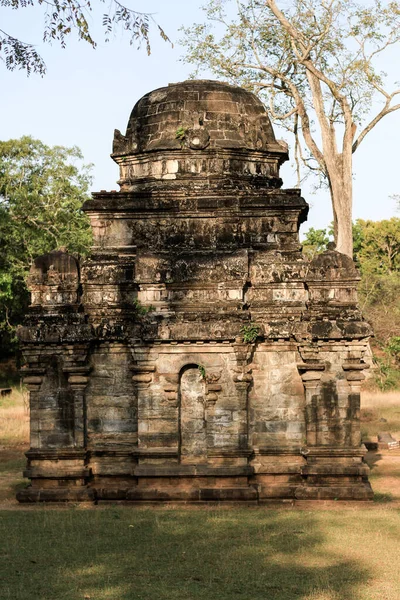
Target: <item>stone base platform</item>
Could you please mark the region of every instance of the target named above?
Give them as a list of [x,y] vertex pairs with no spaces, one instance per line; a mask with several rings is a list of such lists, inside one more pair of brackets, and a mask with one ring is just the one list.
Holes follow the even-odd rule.
[[259,450],[244,458],[243,454],[237,458],[231,457],[227,464],[209,462],[200,464],[182,463],[171,457],[169,463],[157,464],[147,464],[132,453],[125,453],[125,460],[119,450],[118,467],[110,462],[112,452],[102,452],[101,462],[89,453],[49,453],[27,452],[30,467],[25,473],[32,481],[31,485],[18,493],[17,500],[24,503],[51,502],[123,501],[128,502],[182,502],[193,503],[216,502],[241,502],[259,504],[270,501],[291,500],[372,500],[373,492],[367,478],[369,468],[363,461],[364,449],[309,448],[295,454],[273,450]]

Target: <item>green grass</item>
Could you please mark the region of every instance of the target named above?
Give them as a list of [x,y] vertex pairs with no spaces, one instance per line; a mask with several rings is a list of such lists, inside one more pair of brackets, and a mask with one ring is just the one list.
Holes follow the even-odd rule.
[[190,509],[111,507],[89,510],[74,508],[0,512],[0,599],[5,600],[156,600],[231,600],[235,598],[250,600],[397,600],[400,587],[400,516],[398,510],[349,508],[345,510],[319,511],[290,509],[272,510],[265,508],[218,508]]
[[2,457],[0,464],[0,474],[5,473],[14,473],[16,470],[21,472],[25,469],[26,463],[26,456],[22,453],[20,453],[16,456],[14,455]]
[[385,503],[392,502],[394,498],[392,494],[390,493],[376,492],[375,491],[373,500],[377,503]]
[[[27,416],[25,394],[15,392],[3,405],[0,438],[6,444],[0,455],[0,600],[232,600],[241,598],[245,600],[399,600],[400,578],[400,451],[386,453],[372,452],[368,454],[371,482],[375,491],[375,504],[332,503],[323,505],[309,503],[275,509],[268,507],[206,507],[70,506],[18,506],[15,500],[16,490],[25,484],[21,477],[25,462],[23,454],[27,447]],[[362,410],[374,412],[367,425],[384,430],[379,419],[388,417],[387,431],[395,432],[398,394],[371,397]]]

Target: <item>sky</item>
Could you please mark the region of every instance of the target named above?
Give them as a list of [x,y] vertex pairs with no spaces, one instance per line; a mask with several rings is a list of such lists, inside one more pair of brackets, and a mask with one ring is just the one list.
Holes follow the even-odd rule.
[[[86,163],[93,163],[93,191],[117,189],[118,169],[110,157],[114,128],[124,133],[132,107],[145,93],[173,82],[183,81],[191,75],[192,67],[182,62],[184,50],[178,43],[183,34],[177,29],[205,20],[200,7],[204,0],[131,0],[127,5],[140,11],[151,12],[173,41],[174,47],[162,40],[154,28],[151,34],[152,53],[148,57],[144,48],[137,50],[121,33],[105,44],[101,25],[102,13],[106,11],[107,3],[103,5],[97,0],[93,0],[94,11],[90,21],[98,42],[96,50],[72,37],[68,38],[66,49],[61,49],[56,42],[51,46],[42,44],[43,11],[39,6],[16,10],[1,8],[1,28],[19,39],[36,44],[47,65],[47,73],[43,78],[33,74],[29,77],[22,71],[8,72],[0,62],[0,139],[5,140],[30,135],[49,145],[77,146],[82,149]],[[378,220],[400,215],[390,195],[400,193],[400,111],[386,117],[367,137],[354,156],[354,218]],[[324,228],[333,220],[328,192],[320,190],[314,193],[312,184],[307,182],[302,186],[302,194],[311,206],[308,221],[302,228],[303,234],[309,227]],[[285,189],[294,186],[296,181],[293,167],[287,162],[281,169]],[[398,72],[400,49],[391,53],[385,65],[386,71]],[[292,139],[279,131],[276,137],[285,137],[291,148]],[[207,78],[216,79],[210,73]]]

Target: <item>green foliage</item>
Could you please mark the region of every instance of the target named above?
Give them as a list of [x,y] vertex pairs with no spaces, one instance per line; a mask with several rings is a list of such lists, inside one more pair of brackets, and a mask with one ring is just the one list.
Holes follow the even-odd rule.
[[35,257],[63,246],[76,255],[85,255],[90,247],[92,236],[88,219],[81,209],[83,203],[88,197],[89,186],[91,182],[90,165],[85,165],[79,148],[49,147],[30,137],[0,143],[0,246],[2,250],[0,257],[0,330],[1,354],[7,354],[15,348],[15,326],[20,322],[28,303],[29,295],[24,281]]
[[358,288],[359,296],[359,302],[364,315],[367,320],[372,323],[377,341],[381,346],[387,344],[390,338],[395,335],[400,335],[400,305],[399,301],[400,293],[400,273],[395,273],[388,275],[382,275],[374,273],[362,273],[362,277]]
[[356,222],[360,233],[359,248],[357,254],[357,259],[363,273],[368,274],[372,273],[381,274],[391,274],[400,270],[400,218],[392,217],[391,219],[379,221],[363,220],[360,219]]
[[[376,345],[383,356],[376,358],[376,381],[379,388],[383,390],[400,387],[400,378],[398,367],[400,358],[400,219],[394,217],[388,220],[376,221],[369,221],[358,219],[353,225],[353,239],[354,259],[361,272],[362,277],[359,286],[359,301],[364,317],[373,327]],[[333,233],[332,223],[328,228],[316,230],[312,228],[306,233],[303,245],[303,253],[311,258],[327,249],[327,245]]]
[[[327,250],[329,243],[333,242],[334,232],[333,221],[326,229],[315,229],[311,227],[309,229],[306,233],[303,242],[303,252],[310,260],[316,255]],[[353,259],[359,264],[359,256],[364,238],[364,221],[357,219],[352,225],[353,247]]]
[[[375,221],[358,219],[352,224],[353,246],[353,258],[364,274],[390,274],[400,271],[400,218],[393,217],[387,220]],[[328,243],[333,239],[333,222],[327,229],[317,229],[311,228],[306,232],[303,243],[303,253],[310,258],[326,250]]]
[[136,310],[139,315],[144,316],[151,312],[155,311],[155,307],[153,305],[145,306],[136,298],[133,303]]
[[187,131],[187,127],[185,127],[182,125],[180,125],[176,131],[175,136],[175,138],[179,140],[182,148],[184,146],[185,138],[186,140]]
[[199,364],[198,369],[203,380],[207,379],[206,378],[206,371],[204,366]]
[[326,229],[315,229],[311,226],[305,235],[303,243],[303,252],[308,258],[312,259],[315,255],[327,250],[327,245],[331,240],[328,234]]
[[244,325],[241,329],[240,331],[243,337],[243,341],[246,343],[254,343],[258,336],[260,332],[260,327],[253,323],[248,324],[250,325]]
[[375,369],[374,373],[375,377],[375,381],[377,385],[381,391],[387,391],[396,389],[400,389],[400,371],[394,366],[390,356],[382,357],[384,358],[375,356],[374,359]]
[[386,356],[378,361],[377,382],[382,389],[397,387],[400,383],[396,370],[399,359],[400,321],[400,219],[393,218],[377,222],[358,220],[356,224],[359,234],[358,249],[355,245],[357,263],[360,268],[362,276],[359,286],[359,301],[365,317],[372,325],[378,347],[385,352]]
[[[55,41],[59,42],[62,48],[66,48],[66,38],[74,32],[78,35],[78,39],[86,42],[95,49],[97,45],[93,34],[92,17],[92,4],[88,2],[82,4],[79,0],[58,0],[52,4],[46,0],[0,0],[0,7],[18,9],[35,8],[37,13],[41,12],[43,21],[43,41],[50,44]],[[164,30],[157,24],[152,14],[142,13],[125,6],[116,0],[110,0],[107,12],[103,14],[102,23],[105,34],[105,41],[109,42],[112,34],[119,28],[124,32],[128,32],[130,45],[136,44],[139,48],[143,42],[149,55],[150,53],[150,25],[156,26],[162,39],[172,44]],[[29,76],[31,72],[43,75],[47,72],[45,62],[36,49],[35,45],[27,43],[0,29],[0,57],[8,70],[23,69]]]
[[359,254],[361,250],[364,240],[364,233],[363,224],[362,220],[358,219],[352,224],[353,244],[353,258],[356,263],[359,264]]
[[12,296],[12,277],[10,273],[0,273],[0,302],[4,302],[8,300],[11,300]]
[[185,137],[188,129],[181,125],[178,128],[176,131],[176,136],[175,134],[176,139],[183,140]]
[[389,341],[386,345],[385,349],[395,360],[398,364],[400,361],[400,336],[392,336]]

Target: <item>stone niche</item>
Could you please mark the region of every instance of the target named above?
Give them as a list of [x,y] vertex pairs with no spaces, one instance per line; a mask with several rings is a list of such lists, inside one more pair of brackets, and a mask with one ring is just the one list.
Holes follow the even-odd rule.
[[187,81],[149,92],[133,108],[125,135],[115,130],[112,158],[120,167],[119,191],[94,193],[84,208],[91,220],[95,240],[89,257],[82,263],[61,250],[36,259],[30,277],[32,305],[19,334],[24,358],[23,377],[30,391],[31,442],[26,473],[32,484],[18,494],[19,501],[241,501],[259,503],[274,499],[370,499],[372,494],[360,436],[360,390],[370,329],[357,308],[357,272],[350,258],[331,250],[308,262],[302,254],[298,231],[309,210],[298,189],[282,190],[279,168],[288,158],[287,145],[276,140],[266,109],[254,95],[237,87],[215,81]]

